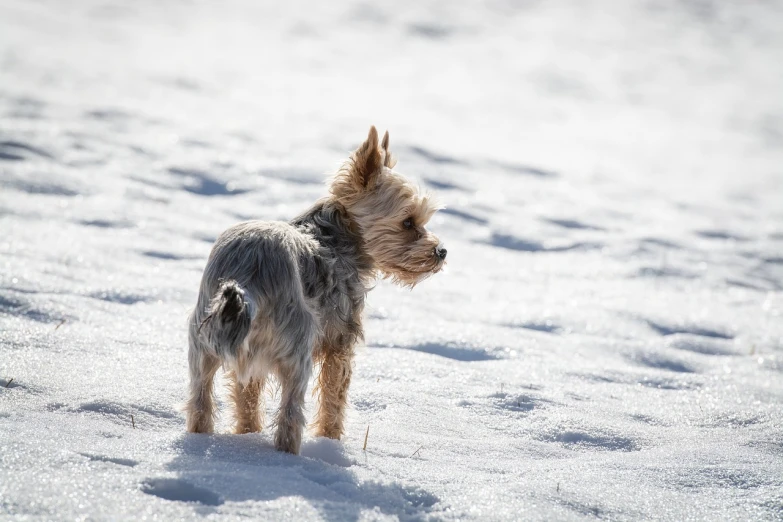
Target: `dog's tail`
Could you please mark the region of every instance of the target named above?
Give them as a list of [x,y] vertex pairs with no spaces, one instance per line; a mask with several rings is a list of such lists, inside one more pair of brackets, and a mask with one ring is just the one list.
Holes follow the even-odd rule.
[[238,357],[241,346],[249,332],[252,320],[255,314],[255,306],[251,300],[247,298],[242,287],[235,280],[227,280],[222,283],[210,302],[208,315],[198,324],[199,334],[216,352],[219,357],[234,359]]

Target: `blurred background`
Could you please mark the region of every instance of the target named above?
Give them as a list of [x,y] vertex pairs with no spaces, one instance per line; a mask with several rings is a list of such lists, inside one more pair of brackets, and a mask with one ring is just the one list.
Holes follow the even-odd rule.
[[[480,348],[486,331],[472,309],[437,306],[462,299],[466,288],[485,301],[479,317],[499,327],[497,345],[514,350],[531,341],[504,326],[571,312],[562,329],[597,328],[610,336],[619,331],[616,322],[637,295],[655,294],[651,308],[688,298],[690,315],[723,315],[705,307],[711,292],[757,292],[774,303],[782,287],[781,224],[783,220],[783,5],[777,2],[657,1],[328,2],[170,1],[129,3],[98,0],[71,2],[3,0],[0,6],[0,197],[8,287],[16,292],[47,291],[68,283],[73,293],[128,304],[156,299],[189,307],[209,248],[216,235],[239,219],[290,219],[325,194],[324,181],[364,138],[370,125],[389,130],[398,170],[437,195],[446,208],[435,216],[430,227],[449,244],[451,277],[432,284],[443,299],[404,298],[412,310],[443,321],[437,335],[445,342],[472,342]],[[80,306],[38,296],[39,306],[62,310]],[[26,299],[16,295],[5,308],[16,311]],[[431,339],[431,333],[411,330],[412,341]],[[756,328],[753,334],[769,341],[768,328]],[[381,328],[391,344],[397,332]]]
[[[678,233],[691,234],[686,242],[708,240],[707,250],[740,247],[749,227],[760,235],[762,256],[776,257],[782,213],[783,117],[783,5],[778,2],[646,1],[333,2],[167,1],[114,2],[103,0],[70,2],[4,0],[0,5],[0,181],[5,212],[71,221],[94,234],[139,232],[153,253],[160,242],[180,241],[185,257],[204,258],[203,243],[186,244],[193,236],[207,242],[236,219],[289,219],[324,194],[323,181],[364,138],[370,125],[389,130],[399,170],[440,195],[448,210],[433,221],[439,231],[455,240],[528,252],[573,245],[611,249],[624,260],[650,249],[642,240],[657,237],[656,269],[665,271],[678,255]],[[761,288],[780,289],[776,263],[763,267]],[[682,260],[685,273],[712,259],[702,252]],[[719,267],[713,276],[722,282],[726,275]],[[200,231],[190,234],[185,221]]]
[[[214,511],[278,520],[295,508],[326,519],[542,519],[780,519],[783,324],[783,2],[755,0],[360,1],[0,0],[0,477],[0,512],[67,518],[155,515],[183,519]],[[370,125],[389,130],[398,170],[437,195],[445,207],[429,224],[449,249],[448,268],[409,292],[381,281],[369,296],[365,323],[367,344],[357,355],[346,438],[339,445],[307,438],[305,459],[276,455],[267,435],[187,438],[180,410],[187,380],[185,325],[211,245],[219,233],[241,219],[290,219],[327,193],[323,182],[365,138]],[[231,418],[224,414],[217,429],[228,432]]]
[[[222,164],[216,175],[237,178],[267,170],[317,171],[356,144],[371,123],[390,129],[397,144],[412,144],[442,152],[455,161],[472,158],[569,172],[573,176],[620,176],[654,188],[661,180],[702,180],[701,190],[755,188],[770,165],[780,160],[783,137],[781,4],[777,2],[724,2],[705,0],[594,1],[382,2],[255,2],[143,1],[134,3],[99,1],[58,2],[5,0],[2,4],[1,53],[3,132],[24,132],[55,118],[58,125],[45,127],[46,133],[98,131],[105,139],[144,132],[130,140],[139,148],[100,159],[115,168],[150,170],[150,155],[183,155],[195,161]],[[62,161],[100,161],[75,143],[52,143]]]

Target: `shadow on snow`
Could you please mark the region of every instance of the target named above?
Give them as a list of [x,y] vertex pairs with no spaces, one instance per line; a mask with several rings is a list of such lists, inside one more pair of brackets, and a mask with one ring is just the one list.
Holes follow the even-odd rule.
[[352,464],[339,442],[323,439],[307,441],[303,444],[301,457],[276,451],[264,434],[222,435],[183,434],[174,444],[178,455],[166,467],[178,477],[150,477],[141,482],[142,492],[168,500],[198,503],[205,514],[227,501],[269,501],[289,497],[303,497],[326,520],[358,520],[362,510],[375,510],[405,520],[418,520],[427,518],[429,509],[440,501],[437,497],[417,487],[371,481],[362,481],[348,468]]

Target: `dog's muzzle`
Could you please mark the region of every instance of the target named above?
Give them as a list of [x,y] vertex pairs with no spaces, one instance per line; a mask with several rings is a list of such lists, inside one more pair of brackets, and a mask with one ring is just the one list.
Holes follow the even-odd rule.
[[444,261],[447,255],[447,249],[443,246],[439,244],[439,245],[435,247],[434,252],[435,256]]

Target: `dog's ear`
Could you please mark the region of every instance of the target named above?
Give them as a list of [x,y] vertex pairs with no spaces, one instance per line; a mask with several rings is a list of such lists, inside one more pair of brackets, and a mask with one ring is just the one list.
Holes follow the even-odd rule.
[[381,147],[384,152],[384,158],[383,165],[391,169],[395,166],[397,162],[389,150],[389,135],[388,130],[385,133],[381,143]]
[[369,131],[366,141],[354,152],[353,159],[354,166],[353,171],[354,182],[363,188],[370,187],[381,168],[383,161],[379,147],[377,130],[373,125]]

